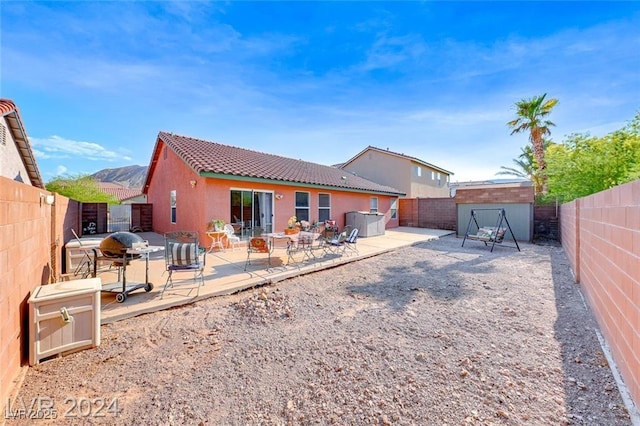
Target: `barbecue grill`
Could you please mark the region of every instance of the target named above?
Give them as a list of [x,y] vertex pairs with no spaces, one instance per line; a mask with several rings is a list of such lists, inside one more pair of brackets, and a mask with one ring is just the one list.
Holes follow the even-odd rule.
[[100,244],[100,250],[105,257],[122,259],[126,257],[128,259],[138,258],[142,255],[138,253],[127,253],[127,249],[139,249],[147,247],[148,243],[135,233],[122,231],[113,233],[102,240]]
[[[112,284],[104,285],[101,290],[116,293],[116,301],[121,303],[125,301],[126,297],[134,290],[143,288],[147,293],[153,289],[153,284],[148,282],[148,254],[153,251],[157,251],[157,249],[149,246],[147,241],[135,233],[123,231],[119,231],[111,234],[103,239],[99,245],[99,249],[102,255],[102,259],[112,260],[114,266],[118,267],[118,282]],[[126,272],[127,266],[132,259],[140,258],[144,256],[146,261],[145,278],[145,283],[127,283]]]

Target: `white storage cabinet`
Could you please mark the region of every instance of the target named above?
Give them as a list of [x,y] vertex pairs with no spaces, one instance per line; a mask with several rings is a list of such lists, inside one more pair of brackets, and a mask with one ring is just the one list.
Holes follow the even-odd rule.
[[95,347],[100,344],[100,302],[101,280],[97,278],[86,279],[62,282],[36,287],[28,301],[29,305],[29,334],[30,342],[29,361],[30,365],[38,364],[42,359],[57,355],[61,355],[87,348]]
[[83,262],[86,255],[88,254],[93,261],[93,248],[99,247],[99,246],[103,238],[82,238],[82,248],[79,242],[75,240],[70,241],[65,244],[65,270],[66,274],[73,274],[76,270],[80,262]]

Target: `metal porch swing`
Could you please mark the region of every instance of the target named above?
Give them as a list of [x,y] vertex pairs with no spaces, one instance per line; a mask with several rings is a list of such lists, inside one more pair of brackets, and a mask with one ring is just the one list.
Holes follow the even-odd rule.
[[[502,244],[504,240],[507,229],[510,234],[516,247],[505,245],[507,247],[517,248],[518,251],[521,251],[519,247],[506,216],[505,208],[494,208],[492,209],[472,209],[469,221],[462,244],[462,248],[467,239],[471,240],[482,241],[487,247],[491,242],[491,253],[496,243],[497,244]],[[493,211],[497,212],[497,217],[495,226],[491,227],[480,227],[478,220],[478,211]],[[475,233],[470,233],[472,228],[472,224],[474,224],[476,229]],[[502,225],[506,225],[506,228]]]

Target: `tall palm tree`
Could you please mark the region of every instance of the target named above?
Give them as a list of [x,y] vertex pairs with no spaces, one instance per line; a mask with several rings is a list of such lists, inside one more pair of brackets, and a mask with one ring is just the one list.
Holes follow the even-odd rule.
[[[501,171],[497,172],[496,175],[502,175],[515,176],[519,178],[527,179],[531,180],[534,184],[536,194],[540,194],[542,190],[542,183],[539,176],[537,165],[533,152],[532,146],[528,145],[521,149],[521,154],[516,158],[512,160],[515,166],[513,167],[500,166]],[[545,150],[551,142],[546,138],[542,140]]]
[[529,132],[529,139],[532,145],[535,158],[543,191],[546,190],[547,175],[546,174],[546,165],[543,140],[545,136],[550,135],[550,127],[556,124],[546,119],[555,105],[559,102],[554,98],[546,99],[546,93],[541,96],[533,97],[529,99],[523,99],[515,103],[517,118],[508,122],[507,125],[514,130],[510,134],[525,132]]

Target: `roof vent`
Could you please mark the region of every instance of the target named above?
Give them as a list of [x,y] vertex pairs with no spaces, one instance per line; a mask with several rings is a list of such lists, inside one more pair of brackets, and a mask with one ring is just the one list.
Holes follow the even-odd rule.
[[0,144],[2,145],[6,145],[6,129],[4,125],[2,124],[0,124]]

